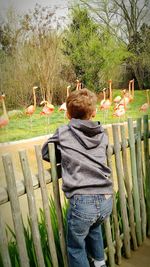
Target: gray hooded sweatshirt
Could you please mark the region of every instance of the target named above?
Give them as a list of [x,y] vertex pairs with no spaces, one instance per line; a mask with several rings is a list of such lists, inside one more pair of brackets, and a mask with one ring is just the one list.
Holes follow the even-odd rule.
[[68,125],[63,126],[57,129],[56,133],[51,137],[48,140],[42,147],[42,156],[44,160],[49,161],[48,150],[48,143],[53,142],[55,143],[56,151],[56,156],[57,162],[61,162],[62,176],[63,183],[62,188],[67,198],[71,198],[75,194],[93,195],[98,194],[112,194],[112,182],[110,179],[110,175],[111,171],[106,165],[106,148],[108,144],[108,138],[99,122],[95,122],[88,120],[81,120],[72,118]]

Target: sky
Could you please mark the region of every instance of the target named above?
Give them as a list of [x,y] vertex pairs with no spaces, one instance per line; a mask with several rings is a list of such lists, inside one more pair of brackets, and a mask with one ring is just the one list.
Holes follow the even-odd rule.
[[67,16],[68,12],[68,4],[69,2],[73,2],[73,0],[0,0],[0,15],[3,17],[5,17],[6,11],[8,8],[8,7],[12,6],[17,12],[18,13],[23,13],[29,10],[30,9],[34,9],[36,3],[40,4],[42,6],[48,6],[54,8],[56,5],[57,7],[57,16]]

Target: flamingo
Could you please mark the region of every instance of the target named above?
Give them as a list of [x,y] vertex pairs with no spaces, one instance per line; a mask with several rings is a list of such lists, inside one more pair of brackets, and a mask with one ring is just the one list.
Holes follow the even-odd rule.
[[[59,111],[64,111],[65,113],[67,109],[66,106],[66,102],[65,102],[59,107]],[[69,86],[71,85],[67,86],[67,98],[69,95],[69,90],[71,86]]]
[[118,103],[117,107],[118,109],[119,105],[123,105],[126,110],[127,105],[130,101],[130,99],[127,93],[126,94],[126,89],[124,89],[123,91],[122,89],[123,95],[123,96],[119,103]]
[[25,109],[25,113],[30,116],[35,112],[36,106],[36,97],[35,90],[39,87],[35,86],[34,86],[32,90],[33,90],[33,95],[34,103],[35,104],[31,105]]
[[118,117],[120,122],[120,118],[120,117],[124,116],[126,112],[125,107],[120,105],[118,109],[117,108],[113,114],[113,116]]
[[[101,102],[100,107],[101,110],[108,110],[110,108],[112,101],[112,80],[107,81],[109,82],[109,97],[110,98],[106,99],[106,94],[104,94],[104,98]],[[106,90],[106,89],[105,87],[103,90],[103,94]]]
[[104,88],[103,91],[104,97],[100,104],[100,110],[104,111],[104,122],[105,124],[106,111],[107,113],[111,105],[111,103],[110,99],[106,99],[106,88]]
[[109,99],[112,104],[112,80],[111,79],[108,81],[109,85]]
[[115,97],[113,101],[116,105],[117,104],[121,101],[121,95],[120,97],[119,95]]
[[9,123],[9,119],[6,108],[5,103],[5,99],[4,101],[5,97],[5,94],[1,94],[3,95],[0,95],[0,101],[2,101],[3,113],[3,114],[0,118],[0,128],[4,127],[5,126]]
[[46,120],[47,126],[48,128],[49,122],[49,118],[50,116],[54,110],[54,106],[52,104],[45,100],[41,101],[40,105],[43,105],[44,103],[44,106],[41,112],[39,113],[42,115],[46,116]]
[[54,110],[54,106],[50,103],[48,101],[44,100],[45,101],[41,101],[40,105],[43,105],[44,103],[44,106],[41,113],[39,114],[44,115],[50,115]]
[[147,102],[142,105],[139,109],[141,111],[146,112],[150,106],[149,93],[149,89],[146,90]]
[[31,89],[33,90],[33,95],[34,103],[35,104],[31,105],[25,109],[25,113],[30,116],[30,126],[32,129],[32,116],[35,111],[36,107],[36,97],[35,90],[39,87],[35,86]]
[[78,78],[76,81],[77,82],[76,89],[76,90],[80,90],[82,85],[82,84]]
[[134,96],[134,79],[133,79],[129,81],[129,95],[131,100],[133,100]]

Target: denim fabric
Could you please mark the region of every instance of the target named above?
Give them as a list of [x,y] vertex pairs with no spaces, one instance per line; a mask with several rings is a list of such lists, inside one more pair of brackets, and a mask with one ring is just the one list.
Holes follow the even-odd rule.
[[70,267],[90,267],[88,259],[88,255],[96,260],[100,261],[104,259],[104,252],[102,235],[101,230],[101,225],[105,219],[109,216],[112,210],[112,197],[106,199],[105,195],[74,195],[70,200],[70,207],[68,213],[68,220],[67,241],[67,245],[69,264]]

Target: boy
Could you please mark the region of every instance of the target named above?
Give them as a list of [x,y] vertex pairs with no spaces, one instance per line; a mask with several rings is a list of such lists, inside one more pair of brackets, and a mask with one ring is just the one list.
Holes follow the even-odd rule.
[[56,132],[52,137],[48,139],[47,143],[43,146],[42,151],[43,159],[49,161],[48,154],[48,142],[54,142],[56,149],[56,157],[57,161],[61,161],[62,175],[63,184],[62,188],[66,196],[69,200],[70,206],[67,219],[68,223],[67,236],[67,247],[69,263],[69,267],[87,267],[91,266],[100,267],[105,267],[103,242],[101,232],[101,224],[107,216],[109,216],[112,210],[112,183],[109,178],[110,174],[110,170],[106,165],[106,148],[108,143],[108,139],[104,131],[99,122],[93,122],[92,119],[96,114],[96,105],[97,99],[94,93],[86,89],[81,89],[83,90],[73,91],[66,100],[67,112],[67,116],[70,120],[69,124],[58,128]]

